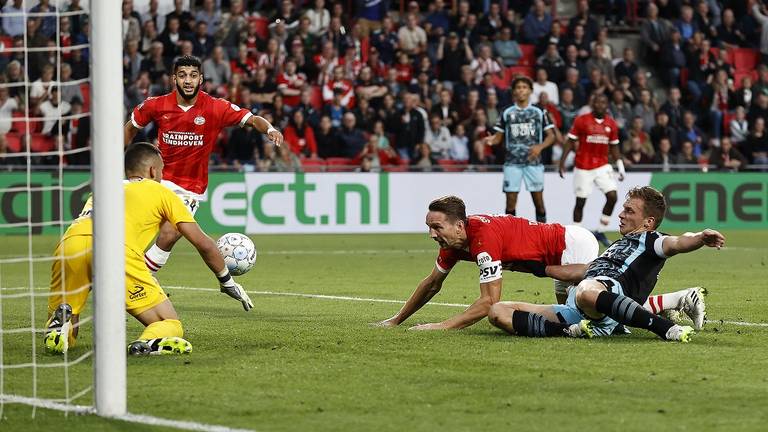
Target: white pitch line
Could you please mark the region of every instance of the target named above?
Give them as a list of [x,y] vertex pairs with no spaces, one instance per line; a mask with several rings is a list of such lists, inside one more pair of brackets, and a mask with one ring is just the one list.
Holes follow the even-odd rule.
[[[103,418],[155,426],[160,426],[192,431],[211,432],[255,432],[248,429],[242,429],[232,428],[225,426],[161,418],[147,415],[128,413],[120,416],[106,417]],[[13,395],[0,394],[0,403],[15,403],[28,405],[53,410],[83,414],[90,414],[95,415],[95,408],[90,406],[76,405],[66,404],[47,399],[39,399],[21,396]]]
[[[406,301],[388,299],[370,298],[329,295],[301,293],[278,292],[266,291],[247,291],[248,294],[259,295],[267,295],[293,297],[334,300],[364,302],[386,303],[393,304],[404,304]],[[768,323],[757,323],[738,321],[710,320],[706,320],[706,323],[710,323],[714,324],[719,323],[743,326],[764,327],[768,327]],[[180,286],[168,286],[167,289],[172,289],[192,291],[198,291],[219,292],[219,290],[211,288],[190,287]],[[467,304],[434,302],[428,302],[426,305],[449,307],[459,307],[466,308],[471,305]]]

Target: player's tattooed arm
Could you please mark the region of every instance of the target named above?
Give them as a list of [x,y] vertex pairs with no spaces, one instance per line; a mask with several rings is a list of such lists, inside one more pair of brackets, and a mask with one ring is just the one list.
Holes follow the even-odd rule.
[[432,272],[424,279],[420,282],[415,290],[400,310],[395,315],[388,319],[374,323],[372,325],[383,327],[393,327],[398,325],[404,321],[431,300],[440,290],[443,282],[449,273],[441,273],[437,268],[433,268]]
[[469,326],[479,321],[487,316],[492,305],[500,301],[502,285],[502,279],[497,279],[490,282],[480,284],[481,296],[461,313],[440,323],[432,323],[415,326],[410,328],[412,330],[432,330],[455,329],[461,329]]

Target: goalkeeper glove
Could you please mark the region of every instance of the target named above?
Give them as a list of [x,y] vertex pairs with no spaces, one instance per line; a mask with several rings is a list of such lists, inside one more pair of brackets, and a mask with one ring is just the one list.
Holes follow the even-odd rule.
[[241,285],[234,281],[229,272],[225,270],[226,272],[225,276],[217,276],[220,283],[220,291],[236,300],[241,302],[245,311],[250,311],[253,307],[253,303]]

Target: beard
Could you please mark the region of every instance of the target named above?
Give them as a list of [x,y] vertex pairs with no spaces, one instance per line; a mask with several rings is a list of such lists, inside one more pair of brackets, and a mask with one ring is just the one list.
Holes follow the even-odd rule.
[[193,99],[197,96],[201,86],[200,84],[196,85],[191,95],[188,96],[184,91],[183,87],[177,83],[176,84],[177,93],[186,101],[189,101]]

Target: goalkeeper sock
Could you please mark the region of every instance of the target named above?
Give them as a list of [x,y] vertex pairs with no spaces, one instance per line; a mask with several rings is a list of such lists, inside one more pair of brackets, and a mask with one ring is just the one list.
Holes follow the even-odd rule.
[[139,338],[139,340],[144,340],[159,339],[169,337],[183,337],[183,329],[180,320],[170,319],[159,321],[152,323],[146,327]]
[[650,296],[643,305],[644,309],[648,310],[655,314],[657,314],[665,310],[677,309],[681,307],[682,300],[686,295],[688,291],[686,290],[682,290],[676,292]]
[[628,297],[607,291],[603,291],[598,295],[595,305],[595,309],[599,312],[607,315],[622,324],[645,329],[653,332],[663,339],[666,339],[667,332],[675,323],[653,314]]
[[539,337],[544,337],[567,336],[566,330],[568,325],[549,321],[539,314],[515,310],[512,315],[512,323],[515,333],[520,336]]
[[153,244],[151,248],[145,252],[144,257],[146,265],[153,274],[160,270],[164,266],[168,259],[170,255],[170,251],[165,251],[157,246],[157,244]]

